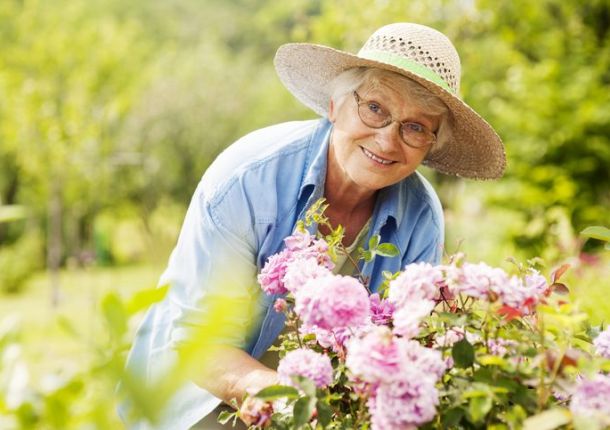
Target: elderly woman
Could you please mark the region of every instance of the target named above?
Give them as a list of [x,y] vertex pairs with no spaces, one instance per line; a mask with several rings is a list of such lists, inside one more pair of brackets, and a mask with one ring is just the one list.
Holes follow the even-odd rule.
[[[194,330],[206,323],[211,299],[224,296],[245,304],[245,312],[225,323],[222,356],[180,388],[167,406],[158,428],[187,429],[215,410],[221,401],[241,400],[245,393],[276,383],[276,372],[259,361],[285,325],[283,315],[272,310],[273,297],[263,296],[255,278],[268,258],[282,249],[284,240],[313,203],[323,196],[329,205],[326,214],[332,224],[345,226],[344,244],[350,252],[367,242],[369,236],[375,234],[399,247],[400,255],[363,264],[361,270],[369,279],[372,292],[382,283],[382,271],[398,271],[409,263],[421,261],[439,263],[443,249],[444,227],[442,209],[434,190],[416,170],[421,163],[447,174],[484,179],[502,176],[505,160],[502,142],[491,127],[459,98],[460,60],[451,42],[438,31],[421,25],[401,23],[384,26],[372,35],[357,55],[311,44],[287,44],[278,49],[275,65],[280,79],[300,101],[324,117],[318,120],[278,124],[249,134],[225,150],[206,171],[192,199],[180,237],[160,284],[171,286],[166,298],[150,310],[138,332],[127,366],[146,380],[159,380],[175,358],[175,346],[188,341]],[[337,263],[336,272],[349,273],[354,269]],[[240,328],[254,327],[248,332]]]

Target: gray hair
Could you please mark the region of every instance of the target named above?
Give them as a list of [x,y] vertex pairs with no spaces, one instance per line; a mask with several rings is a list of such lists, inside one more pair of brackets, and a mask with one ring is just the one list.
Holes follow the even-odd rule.
[[330,81],[327,88],[331,98],[337,108],[341,106],[349,95],[365,84],[373,88],[381,84],[384,79],[390,79],[398,84],[400,89],[419,107],[433,115],[440,115],[439,127],[436,133],[437,139],[427,157],[441,149],[444,145],[452,140],[452,118],[447,107],[443,101],[417,82],[407,77],[391,71],[376,68],[364,67],[359,67],[346,70]]

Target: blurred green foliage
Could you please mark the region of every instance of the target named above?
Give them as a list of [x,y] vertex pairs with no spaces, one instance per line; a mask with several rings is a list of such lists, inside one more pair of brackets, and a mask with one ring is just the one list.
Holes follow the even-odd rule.
[[[610,112],[610,68],[609,25],[610,6],[604,1],[503,1],[364,2],[355,0],[279,2],[251,0],[197,2],[192,0],[111,2],[6,0],[0,7],[0,95],[0,203],[27,205],[43,232],[56,222],[61,226],[59,235],[45,235],[46,241],[61,241],[63,261],[83,262],[94,252],[101,262],[119,263],[145,259],[157,240],[148,223],[155,210],[167,204],[185,205],[201,174],[221,149],[249,130],[279,121],[313,117],[281,87],[272,69],[271,59],[277,46],[288,41],[312,41],[356,51],[372,30],[391,21],[414,21],[435,26],[447,34],[460,50],[464,67],[462,88],[468,102],[495,126],[506,142],[509,164],[506,177],[495,186],[467,184],[479,192],[481,202],[516,212],[504,238],[531,257],[556,244],[552,239],[564,221],[578,230],[592,224],[602,224],[609,218]],[[457,206],[452,194],[461,180],[434,176],[449,212]],[[24,234],[0,224],[0,246],[8,246]],[[108,221],[107,214],[128,214],[126,220],[115,219],[103,234],[97,226]],[[126,246],[111,244],[122,238]]]
[[[0,203],[25,205],[34,221],[28,225],[44,232],[42,245],[60,247],[62,264],[96,261],[109,264],[165,258],[173,242],[164,240],[162,252],[150,219],[157,210],[178,205],[182,210],[170,210],[169,224],[176,225],[203,170],[223,148],[248,131],[280,121],[314,117],[277,82],[271,60],[277,46],[288,41],[311,41],[356,51],[373,29],[393,21],[412,21],[432,25],[449,35],[461,53],[463,66],[462,90],[468,102],[494,125],[506,143],[509,164],[506,177],[496,184],[476,184],[429,173],[440,191],[450,218],[457,217],[456,226],[484,213],[473,211],[472,205],[507,211],[512,215],[502,222],[503,233],[489,238],[526,256],[542,254],[554,260],[565,252],[560,235],[610,220],[610,88],[610,6],[607,1],[488,1],[364,2],[360,0],[275,2],[268,0],[207,1],[173,0],[87,2],[83,0],[5,0],[0,7]],[[25,229],[0,224],[0,246],[4,248],[25,237]],[[465,235],[448,222],[449,240]],[[465,207],[462,195],[477,196]]]
[[30,277],[33,272],[42,269],[42,263],[43,259],[41,254],[42,244],[42,238],[39,230],[32,228],[25,232],[22,236],[19,241],[0,248],[0,293],[19,293],[24,286],[24,282]]
[[[29,275],[44,266],[50,246],[59,242],[63,266],[118,265],[147,261],[162,265],[175,240],[188,201],[203,171],[222,149],[248,131],[277,122],[315,117],[283,88],[273,72],[272,57],[280,43],[312,41],[356,52],[373,30],[389,22],[408,21],[430,25],[449,35],[460,52],[463,66],[462,91],[467,102],[494,126],[506,143],[508,162],[506,177],[496,183],[475,183],[424,171],[434,182],[446,207],[448,252],[454,252],[460,238],[472,261],[480,258],[494,264],[512,254],[522,257],[542,256],[550,263],[579,253],[584,240],[575,233],[590,225],[608,225],[610,206],[610,4],[607,0],[474,1],[302,0],[283,2],[268,0],[107,0],[103,2],[80,0],[2,0],[0,8],[0,205],[20,206],[19,217],[0,211],[0,291],[19,291]],[[42,390],[30,390],[18,413],[24,429],[45,422],[45,428],[69,428],[67,415],[75,426],[89,423],[91,428],[115,428],[117,422],[108,413],[118,367],[113,354],[121,358],[129,335],[120,319],[130,319],[130,311],[111,297],[102,312],[115,336],[103,341],[94,360]],[[597,321],[605,319],[603,280],[586,274],[586,264],[607,264],[593,258],[576,260],[573,283],[583,283],[575,289]],[[2,355],[18,331],[15,327],[0,334]],[[8,400],[0,395],[0,428]],[[600,241],[587,241],[587,250],[599,247]],[[3,364],[2,373],[16,375]],[[60,225],[57,235],[50,226]]]
[[[123,365],[130,340],[128,325],[129,320],[152,304],[163,298],[166,289],[141,290],[126,300],[114,292],[108,292],[102,297],[97,311],[105,326],[105,335],[89,341],[88,335],[72,318],[62,317],[57,320],[65,333],[76,341],[88,345],[91,351],[89,362],[80,363],[79,367],[63,373],[53,372],[43,375],[42,381],[31,381],[31,364],[23,352],[23,328],[15,316],[1,317],[0,325],[0,429],[53,429],[62,430],[82,428],[103,429],[118,428],[122,426],[117,415],[111,412],[116,409],[117,401],[113,394],[117,383],[125,374]],[[140,393],[151,399],[150,393]]]
[[607,223],[610,218],[610,31],[610,4],[606,1],[576,2],[561,2],[543,1],[532,4],[519,2],[487,2],[488,16],[480,25],[468,28],[472,35],[465,47],[466,74],[476,69],[477,80],[468,79],[465,84],[474,106],[495,125],[507,144],[509,167],[506,178],[500,182],[492,198],[493,202],[520,212],[524,222],[512,237],[519,247],[529,250],[530,255],[541,255],[547,247],[556,245],[555,238],[562,234],[564,220],[577,231],[589,225]]
[[[496,183],[476,183],[423,171],[436,184],[446,209],[448,253],[456,251],[459,239],[473,261],[479,258],[494,264],[510,255],[522,257],[542,256],[549,264],[573,256],[575,290],[599,322],[608,311],[597,306],[603,299],[604,280],[588,274],[587,265],[604,265],[608,258],[577,257],[585,241],[575,233],[591,225],[608,225],[610,206],[610,7],[608,0],[474,1],[300,0],[285,2],[266,0],[135,0],[131,1],[41,0],[2,0],[0,8],[0,292],[19,292],[31,274],[51,263],[64,266],[125,265],[145,261],[162,266],[177,236],[186,205],[202,173],[221,150],[246,132],[277,122],[316,117],[285,90],[273,72],[272,58],[279,44],[290,42],[317,42],[356,52],[374,29],[389,22],[408,21],[431,25],[451,37],[460,53],[463,67],[462,92],[467,102],[494,126],[506,143],[508,166],[505,178]],[[73,410],[81,397],[90,396],[81,383],[97,376],[81,374],[57,383],[21,409],[22,424],[45,421],[51,429]],[[107,299],[103,314],[111,319],[122,312],[117,300]],[[100,392],[107,393],[117,373],[111,373]],[[42,419],[45,401],[56,416]],[[108,355],[92,361],[107,370]],[[589,252],[600,246],[599,241],[589,241],[584,245]],[[106,403],[94,412],[103,417],[110,406]],[[110,332],[126,334],[122,323]],[[58,253],[58,262],[48,260]]]

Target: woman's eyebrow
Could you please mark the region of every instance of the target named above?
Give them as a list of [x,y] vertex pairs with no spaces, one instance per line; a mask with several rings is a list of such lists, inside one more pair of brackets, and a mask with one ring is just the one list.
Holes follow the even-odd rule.
[[[388,108],[388,103],[379,100],[384,100],[384,95],[376,89],[369,89],[362,94],[361,100],[365,102],[374,102],[380,105],[383,109],[385,111],[391,114],[393,119],[396,119],[392,113],[391,109]],[[430,122],[431,126],[439,126],[434,122],[436,121],[440,122],[441,115],[435,114],[430,114],[425,112],[424,107],[420,106],[414,105],[418,112],[413,116],[418,117],[422,117]],[[409,121],[409,118],[405,118],[398,120],[401,122]]]

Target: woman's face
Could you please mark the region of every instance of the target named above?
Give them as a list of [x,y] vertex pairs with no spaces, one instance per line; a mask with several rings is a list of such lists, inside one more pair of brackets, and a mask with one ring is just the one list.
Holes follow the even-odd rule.
[[422,108],[407,102],[408,98],[401,93],[398,86],[388,79],[373,87],[365,84],[356,91],[361,99],[369,102],[373,101],[390,113],[393,119],[397,120],[386,127],[377,129],[366,126],[361,120],[358,113],[358,105],[352,94],[348,94],[339,107],[331,101],[328,118],[334,123],[330,145],[329,169],[338,169],[346,180],[368,191],[375,191],[398,182],[412,174],[422,161],[430,148],[413,148],[404,143],[399,134],[399,122],[408,121],[424,125],[431,131],[436,131],[439,125],[440,117],[428,114]]

